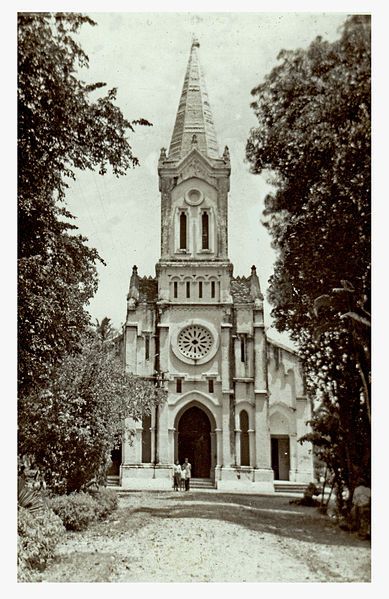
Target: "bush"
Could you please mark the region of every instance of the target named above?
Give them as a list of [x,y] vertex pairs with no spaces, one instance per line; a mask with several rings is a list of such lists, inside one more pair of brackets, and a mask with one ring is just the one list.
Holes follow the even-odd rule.
[[33,582],[36,578],[33,569],[42,570],[46,565],[48,561],[54,554],[54,549],[63,536],[65,530],[61,520],[52,510],[46,507],[39,513],[32,512],[28,508],[20,507],[18,509],[18,580],[21,582]]
[[95,490],[89,492],[96,502],[96,514],[99,519],[104,519],[115,510],[117,509],[118,505],[118,501],[117,494],[113,490],[101,488],[103,489]]
[[51,508],[61,519],[64,525],[67,530],[76,531],[85,530],[91,521],[95,520],[98,516],[97,503],[89,493],[79,492],[68,495],[56,496],[50,499],[49,503]]
[[311,482],[305,489],[303,497],[301,498],[289,501],[290,504],[294,504],[306,506],[318,506],[318,501],[313,497],[320,494],[320,492],[314,483]]
[[42,499],[42,495],[39,491],[32,489],[26,485],[18,487],[18,506],[26,509],[32,513],[39,515],[43,514],[44,510],[44,504]]

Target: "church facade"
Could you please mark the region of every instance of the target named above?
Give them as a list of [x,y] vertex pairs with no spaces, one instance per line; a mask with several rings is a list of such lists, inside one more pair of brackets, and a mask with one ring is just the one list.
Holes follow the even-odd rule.
[[303,377],[298,359],[294,352],[268,339],[265,332],[262,294],[255,266],[247,276],[233,276],[233,267],[228,256],[228,196],[230,181],[230,159],[227,147],[219,154],[215,131],[203,74],[199,61],[199,43],[193,41],[169,151],[162,148],[158,164],[159,188],[161,195],[161,252],[154,277],[141,277],[134,265],[129,287],[123,347],[126,371],[155,380],[167,389],[169,399],[139,423],[127,418],[126,427],[136,434],[123,440],[120,486],[131,489],[169,489],[172,485],[172,468],[174,461],[190,458],[193,479],[206,479],[218,489],[273,492],[275,480],[307,483],[313,479],[313,458],[309,444],[299,444],[297,439],[307,432],[306,422],[310,417],[310,403],[304,393]]

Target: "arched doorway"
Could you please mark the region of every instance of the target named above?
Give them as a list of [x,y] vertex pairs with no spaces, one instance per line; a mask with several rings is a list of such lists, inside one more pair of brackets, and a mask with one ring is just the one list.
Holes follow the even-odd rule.
[[290,450],[289,427],[289,421],[286,415],[280,411],[276,410],[270,417],[271,449],[271,463],[275,480],[289,480],[290,466]]
[[187,457],[192,466],[192,477],[197,478],[209,478],[211,474],[211,423],[205,411],[196,406],[192,406],[185,411],[180,418],[178,425],[178,458],[181,465]]

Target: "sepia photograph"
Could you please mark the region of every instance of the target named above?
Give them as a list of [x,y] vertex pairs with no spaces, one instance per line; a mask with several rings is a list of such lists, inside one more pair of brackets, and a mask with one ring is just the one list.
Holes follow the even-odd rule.
[[371,583],[371,13],[358,10],[274,12],[270,4],[239,12],[239,4],[221,12],[171,11],[161,5],[148,12],[104,9],[57,11],[18,10],[17,23],[17,561],[17,583]]

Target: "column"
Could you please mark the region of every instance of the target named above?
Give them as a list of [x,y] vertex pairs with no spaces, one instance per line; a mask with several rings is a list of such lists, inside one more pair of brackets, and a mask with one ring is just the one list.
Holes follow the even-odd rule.
[[249,447],[250,463],[250,467],[255,468],[256,463],[255,446],[255,431],[254,429],[250,429],[248,430],[249,438]]
[[157,440],[158,446],[158,464],[171,464],[170,455],[169,441],[168,418],[168,405],[164,404],[159,406],[158,429],[158,436]]
[[138,326],[137,323],[128,323],[126,327],[125,344],[125,356],[126,372],[137,374],[137,330]]
[[[167,403],[166,403],[158,407],[158,428],[157,439],[158,461],[161,464],[171,464],[171,457],[169,445],[169,428],[168,415],[169,407]],[[168,345],[169,327],[167,324],[160,323],[158,326],[159,330],[159,359],[160,371],[166,374],[169,369],[169,349]],[[168,381],[163,384],[168,385]]]
[[256,455],[255,459],[256,463],[256,468],[261,469],[271,469],[270,440],[269,422],[268,411],[268,399],[267,394],[256,393],[255,406],[256,404],[255,423],[255,445]]
[[228,323],[222,323],[221,326],[221,381],[222,393],[230,393],[230,375],[229,352],[229,347],[232,324]]
[[216,446],[217,450],[216,457],[216,466],[219,467],[221,466],[223,461],[222,458],[222,429],[217,428],[216,430],[215,428],[216,440]]
[[263,323],[257,322],[254,325],[254,386],[255,392],[260,392],[262,393],[267,391],[267,356],[265,332]]
[[211,478],[214,479],[214,469],[217,463],[217,442],[216,435],[215,431],[210,433],[211,441]]
[[289,479],[292,481],[296,481],[297,467],[298,444],[297,443],[297,434],[291,433],[289,436],[289,442],[290,462],[290,466]]
[[253,366],[254,358],[254,341],[253,337],[249,336],[247,336],[247,359],[246,376],[250,378],[254,378],[254,370]]
[[254,310],[254,382],[255,404],[255,463],[257,469],[271,469],[270,437],[269,416],[268,411],[267,372],[267,355],[266,340],[263,321],[263,308]]
[[150,429],[151,437],[151,462],[154,463],[155,459],[155,408],[153,408],[151,412],[151,425]]
[[231,451],[230,426],[230,382],[229,359],[229,348],[231,329],[232,325],[229,323],[222,323],[221,328],[221,367],[222,401],[222,453],[218,455],[218,460],[221,466],[230,467],[232,462]]
[[230,393],[223,393],[222,418],[222,466],[228,468],[232,466],[231,444],[230,429]]
[[137,425],[135,439],[134,438],[135,454],[135,463],[137,464],[141,464],[142,462],[142,436],[143,428],[141,423],[140,421]]
[[235,429],[235,462],[236,466],[241,466],[241,430],[239,429]]
[[168,439],[169,459],[169,464],[173,464],[175,460],[175,428],[169,428],[168,431]]
[[177,430],[175,428],[174,430],[174,463],[177,459],[178,461],[178,436],[179,434]]
[[159,335],[159,360],[160,368],[161,372],[167,373],[169,370],[169,346],[168,342],[169,332],[169,324],[158,323]]

